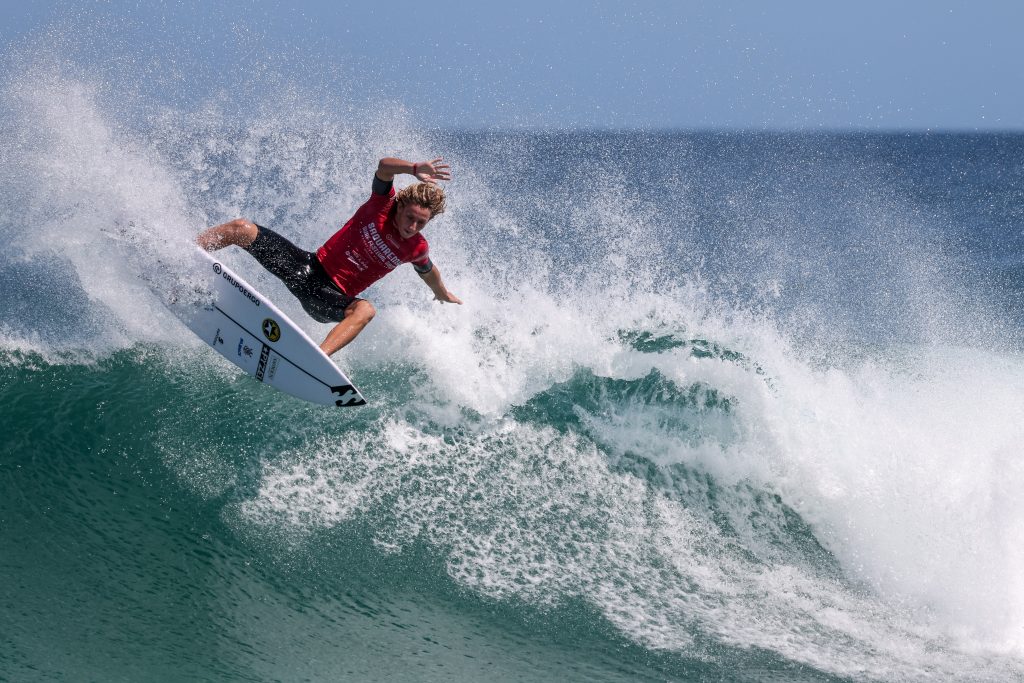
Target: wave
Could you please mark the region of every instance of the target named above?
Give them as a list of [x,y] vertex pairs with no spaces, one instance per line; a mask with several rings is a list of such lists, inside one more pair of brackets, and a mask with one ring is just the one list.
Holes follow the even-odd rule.
[[[183,491],[224,525],[233,560],[251,553],[290,576],[329,575],[353,552],[387,573],[407,554],[427,562],[444,600],[469,599],[551,623],[577,618],[643,652],[728,664],[752,650],[814,672],[850,678],[989,678],[1020,673],[1023,608],[1019,447],[1024,423],[1024,359],[1009,345],[976,343],[1006,321],[963,313],[930,278],[944,261],[888,263],[918,277],[914,310],[871,339],[841,337],[865,302],[858,289],[841,301],[794,294],[766,276],[729,290],[748,270],[729,270],[715,255],[753,232],[719,233],[689,204],[683,179],[655,199],[615,164],[643,168],[641,151],[620,164],[625,138],[415,134],[401,121],[386,128],[350,126],[293,94],[242,123],[219,109],[146,111],[140,123],[113,107],[105,83],[41,66],[6,83],[0,234],[8,245],[0,269],[4,402],[61,406],[47,418],[83,428],[112,429],[125,444],[138,438]],[[338,416],[275,395],[212,356],[169,315],[148,285],[190,277],[181,252],[198,229],[240,214],[271,223],[310,249],[361,201],[376,158],[395,149],[426,159],[439,146],[454,164],[450,212],[428,229],[434,255],[465,307],[437,307],[411,273],[397,272],[370,291],[382,313],[340,360],[373,405]],[[568,172],[565,187],[499,183],[489,160],[525,156],[554,177],[588,159],[596,146],[607,171],[599,180]],[[316,336],[327,329],[310,321],[282,287],[240,252],[223,256]],[[29,452],[45,443],[39,416],[17,411],[4,428]],[[733,194],[748,219],[766,208],[753,197]],[[908,339],[889,334],[909,320],[922,323]],[[134,437],[122,417],[143,425],[149,414],[155,425]],[[955,332],[981,320],[980,333],[957,340]],[[814,194],[798,197],[801,207],[824,199]],[[878,322],[899,306],[866,316]],[[661,247],[683,243],[690,256]]]

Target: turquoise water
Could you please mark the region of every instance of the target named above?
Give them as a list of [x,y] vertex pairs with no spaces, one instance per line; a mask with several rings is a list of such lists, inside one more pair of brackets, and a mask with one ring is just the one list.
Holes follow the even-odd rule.
[[[0,467],[0,679],[28,680],[1012,680],[1024,677],[1024,522],[1022,300],[1020,136],[423,132],[401,119],[355,125],[293,93],[247,117],[211,105],[195,110],[126,106],[106,82],[41,61],[9,76],[4,88],[0,220],[0,429],[5,437]],[[191,236],[207,225],[244,214],[312,249],[359,205],[379,155],[428,158],[437,151],[452,160],[451,209],[427,228],[434,258],[465,307],[438,306],[411,272],[398,271],[368,292],[380,314],[338,361],[371,402],[365,408],[338,410],[303,404],[252,381],[190,336],[150,290],[191,278],[181,254]],[[223,259],[276,300],[315,338],[327,333],[244,254],[228,250]]]
[[[544,577],[521,546],[497,551],[507,586],[472,590],[474,569],[451,532],[515,536],[538,533],[533,552],[547,552],[553,561],[590,563],[587,554],[617,541],[608,524],[622,500],[610,505],[585,488],[584,473],[569,452],[543,454],[560,446],[560,436],[550,432],[527,444],[506,435],[472,435],[464,429],[429,430],[450,444],[431,458],[393,470],[376,506],[350,515],[312,503],[340,504],[373,463],[372,422],[343,423],[332,413],[286,401],[250,382],[228,381],[210,373],[173,371],[149,349],[118,353],[94,366],[55,367],[28,356],[4,367],[4,431],[11,435],[3,482],[4,602],[15,628],[5,633],[3,671],[14,680],[85,678],[104,680],[219,678],[230,680],[321,680],[325,678],[434,680],[488,676],[503,680],[558,678],[625,680],[716,674],[718,657],[742,664],[752,680],[772,672],[817,680],[812,671],[767,652],[747,652],[712,642],[695,630],[699,657],[649,650],[619,632],[579,595],[518,600],[515,592]],[[359,433],[360,451],[330,459],[328,480],[313,485],[306,460],[296,488],[269,494],[259,462],[269,458],[288,470],[307,459],[274,456],[298,448],[347,450],[346,434]],[[657,498],[640,483],[659,474],[635,461],[618,469],[621,486],[640,496],[637,529],[650,525]],[[788,518],[800,561],[831,562],[809,533],[775,497],[758,504]],[[549,494],[532,490],[547,474],[562,496],[569,492],[584,510],[530,509]],[[720,494],[706,477],[692,476],[704,504]],[[482,449],[493,461],[467,464],[466,449]],[[244,419],[218,408],[227,402],[246,406]],[[410,502],[427,507],[426,514],[409,514]],[[458,509],[473,511],[459,520],[447,520]],[[456,469],[474,467],[472,481]],[[440,493],[454,497],[440,504],[433,496]],[[159,397],[175,391],[173,405]],[[533,472],[511,480],[524,467]]]

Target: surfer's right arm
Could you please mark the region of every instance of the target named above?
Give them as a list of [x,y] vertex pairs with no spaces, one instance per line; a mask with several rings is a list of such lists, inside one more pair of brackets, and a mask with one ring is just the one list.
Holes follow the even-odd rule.
[[390,183],[396,175],[405,174],[413,175],[422,182],[433,183],[450,180],[450,166],[443,161],[443,157],[439,157],[430,161],[412,162],[392,157],[385,157],[380,160],[376,174],[377,178],[386,183]]

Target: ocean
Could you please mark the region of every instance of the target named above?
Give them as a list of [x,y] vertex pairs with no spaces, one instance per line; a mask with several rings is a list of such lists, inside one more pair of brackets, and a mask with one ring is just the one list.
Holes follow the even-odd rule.
[[[353,117],[293,92],[240,110],[225,100],[190,106],[127,103],[102,82],[44,62],[5,80],[0,108],[0,433],[0,679],[14,681],[1024,681],[1024,136],[1018,134],[452,131],[419,129],[412,115],[382,111]],[[450,160],[449,210],[426,227],[432,257],[463,306],[438,305],[410,268],[401,268],[367,292],[378,317],[336,360],[370,401],[365,408],[330,409],[299,402],[245,376],[197,340],[160,304],[159,288],[189,281],[187,243],[206,226],[244,215],[313,250],[365,200],[378,157]],[[318,339],[326,334],[249,255],[231,248],[220,255]]]

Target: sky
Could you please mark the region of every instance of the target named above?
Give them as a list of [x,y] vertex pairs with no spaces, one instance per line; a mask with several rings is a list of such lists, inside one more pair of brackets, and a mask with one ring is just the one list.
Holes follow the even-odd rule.
[[1024,3],[907,0],[733,2],[629,1],[411,2],[259,2],[252,0],[196,1],[0,0],[0,41],[4,55],[49,52],[113,79],[131,80],[157,98],[188,106],[213,97],[273,97],[274,88],[289,86],[332,96],[335,105],[357,109],[384,101],[407,112],[426,127],[463,129],[1024,130]]

